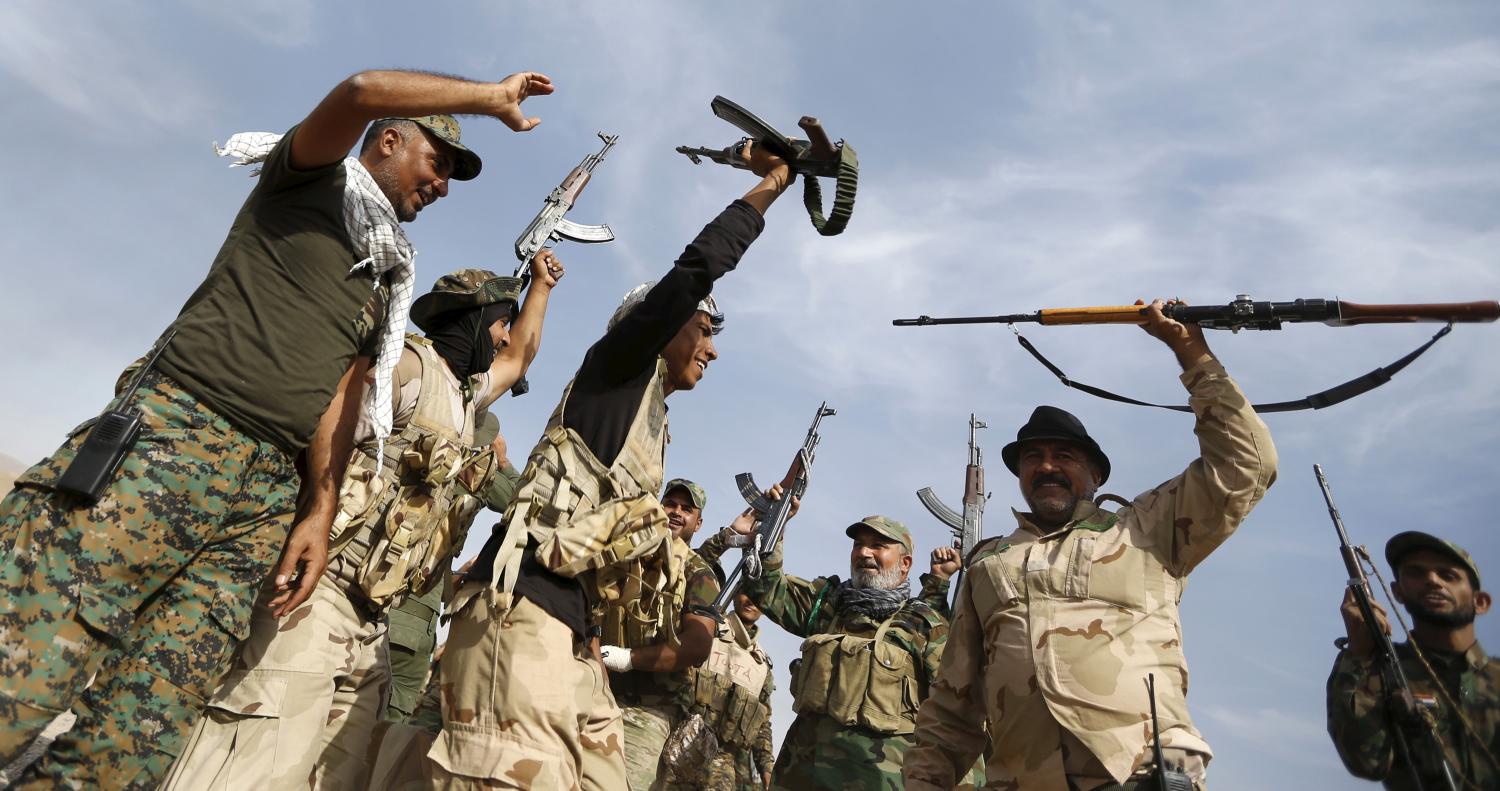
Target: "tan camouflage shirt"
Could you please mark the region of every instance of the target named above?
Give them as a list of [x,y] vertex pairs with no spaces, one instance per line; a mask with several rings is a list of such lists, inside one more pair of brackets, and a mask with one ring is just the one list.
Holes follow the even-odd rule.
[[994,747],[988,759],[990,786],[1067,790],[1067,775],[1122,782],[1150,757],[1147,674],[1154,674],[1163,745],[1209,756],[1209,748],[1192,724],[1186,708],[1187,668],[1182,652],[1178,605],[1186,576],[1233,532],[1275,479],[1276,455],[1268,430],[1217,360],[1208,360],[1182,374],[1195,415],[1201,455],[1182,474],[1143,494],[1115,514],[1081,502],[1068,526],[1045,535],[1018,512],[1019,530],[977,548],[960,590],[943,665],[918,719],[917,743],[904,764],[909,789],[950,788],[986,746],[985,722]]

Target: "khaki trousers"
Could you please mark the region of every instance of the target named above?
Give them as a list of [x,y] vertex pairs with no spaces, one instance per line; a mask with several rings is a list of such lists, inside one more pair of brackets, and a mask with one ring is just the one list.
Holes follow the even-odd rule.
[[577,641],[568,627],[525,599],[470,582],[458,590],[447,646],[440,665],[444,726],[429,752],[435,789],[600,789],[622,791],[626,788],[621,712],[608,688],[604,669]]
[[265,587],[254,611],[251,634],[229,674],[209,702],[205,715],[195,724],[184,751],[162,786],[163,791],[270,791],[310,788],[365,789],[371,738],[386,709],[390,678],[385,625],[349,600],[343,582],[326,572],[307,602],[285,617],[278,620],[264,603],[275,591]]

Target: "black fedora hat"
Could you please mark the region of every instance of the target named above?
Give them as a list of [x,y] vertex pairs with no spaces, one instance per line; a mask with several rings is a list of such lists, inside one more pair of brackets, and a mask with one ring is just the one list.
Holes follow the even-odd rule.
[[1090,437],[1081,422],[1072,414],[1059,408],[1044,405],[1036,408],[1025,425],[1018,430],[1016,440],[1003,447],[1001,453],[1002,459],[1011,472],[1018,475],[1018,459],[1021,445],[1031,440],[1056,440],[1072,442],[1084,447],[1100,469],[1100,485],[1107,481],[1111,469],[1109,460],[1095,440]]

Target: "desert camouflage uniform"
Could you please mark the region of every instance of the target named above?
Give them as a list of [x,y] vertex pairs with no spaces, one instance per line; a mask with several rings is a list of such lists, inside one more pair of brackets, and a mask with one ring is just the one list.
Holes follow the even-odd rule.
[[153,786],[175,757],[187,716],[199,709],[227,665],[238,641],[248,635],[250,602],[278,555],[294,510],[297,477],[290,456],[271,443],[250,438],[162,373],[150,372],[134,398],[145,428],[97,504],[86,508],[52,488],[86,436],[86,423],[53,455],[21,475],[0,510],[0,660],[0,764],[19,754],[50,720],[78,700],[79,720],[13,788]]
[[[947,621],[930,604],[920,598],[911,599],[883,623],[853,610],[838,611],[826,601],[841,582],[835,575],[809,581],[782,573],[782,549],[780,545],[765,559],[762,577],[746,581],[744,589],[767,617],[792,634],[805,638],[802,658],[793,664],[791,690],[798,715],[786,733],[772,778],[775,789],[901,789],[901,766],[911,745],[917,710],[939,668],[948,631]],[[821,648],[831,649],[845,636],[874,640],[875,651],[890,655],[864,665],[909,662],[912,673],[891,677],[888,682],[900,689],[896,710],[875,712],[863,705],[852,722],[843,722],[815,709],[803,696],[810,675],[807,656]],[[822,669],[836,679],[837,667]]]
[[[398,399],[396,433],[385,443],[385,476],[374,478],[376,446],[372,437],[355,450],[341,494],[341,519],[382,502],[380,494],[350,500],[352,490],[390,492],[391,505],[333,540],[352,549],[333,556],[309,600],[282,618],[275,617],[267,603],[277,591],[268,583],[254,611],[251,632],[228,675],[208,703],[207,714],[196,722],[182,755],[163,784],[164,791],[234,790],[259,791],[307,787],[360,788],[367,786],[367,756],[375,726],[386,713],[391,680],[385,607],[371,599],[373,588],[398,599],[406,591],[406,581],[363,575],[367,556],[381,552],[382,537],[393,532],[393,518],[417,533],[408,554],[418,555],[438,521],[454,532],[448,540],[461,546],[460,509],[471,519],[478,502],[465,498],[469,490],[480,490],[494,467],[492,451],[472,451],[474,412],[471,395],[429,343],[417,336],[407,336],[403,370],[415,360],[414,397],[405,388]],[[429,474],[440,475],[458,502],[426,485],[411,484]],[[443,551],[432,586],[441,594],[452,552]],[[392,466],[410,462],[453,468],[447,472],[415,471]],[[423,455],[416,448],[434,443],[435,449]]]
[[1181,374],[1197,418],[1201,455],[1182,474],[1141,495],[1115,514],[1081,502],[1067,526],[1044,536],[1019,512],[1020,530],[982,543],[972,557],[960,590],[945,662],[920,715],[917,743],[905,766],[909,789],[950,789],[956,772],[984,749],[986,720],[991,745],[985,788],[1053,791],[1117,787],[1150,761],[1146,675],[1154,674],[1162,740],[1169,764],[1179,764],[1201,784],[1210,749],[1192,724],[1186,707],[1187,669],[1182,652],[1178,605],[1187,574],[1234,531],[1275,478],[1276,455],[1267,429],[1217,360],[1209,360]]
[[[1477,642],[1462,655],[1423,651],[1450,697],[1458,702],[1464,715],[1477,730],[1477,743],[1467,736],[1456,713],[1436,691],[1436,684],[1406,642],[1395,646],[1403,670],[1420,705],[1432,715],[1459,788],[1500,789],[1500,767],[1493,765],[1483,752],[1500,757],[1500,661],[1488,657]],[[1370,659],[1359,659],[1345,651],[1340,653],[1328,682],[1328,729],[1345,767],[1357,777],[1382,781],[1386,789],[1405,791],[1414,788],[1408,766],[1396,753],[1379,673]],[[1421,775],[1425,789],[1445,788],[1435,760],[1435,749],[1429,731],[1407,727],[1405,737],[1419,767],[1434,767]]]

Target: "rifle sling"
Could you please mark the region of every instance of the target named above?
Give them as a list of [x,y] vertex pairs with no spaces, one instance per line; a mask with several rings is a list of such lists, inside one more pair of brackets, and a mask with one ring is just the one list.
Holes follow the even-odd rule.
[[[1287,412],[1326,408],[1366,393],[1382,385],[1425,352],[1439,340],[1450,332],[1454,325],[1450,322],[1419,347],[1389,365],[1381,367],[1336,386],[1296,400],[1252,405],[1257,413]],[[1044,357],[1028,339],[1016,332],[1018,343],[1066,386],[1100,398],[1139,406],[1159,408],[1182,412],[1192,412],[1191,406],[1159,404],[1138,400],[1070,379],[1060,368]]]
[[826,218],[823,213],[821,189],[817,179],[809,175],[804,178],[803,202],[813,224],[820,235],[827,236],[837,235],[843,231],[852,215],[858,179],[858,164],[856,152],[847,142],[840,145],[840,156],[835,193],[831,209]]

